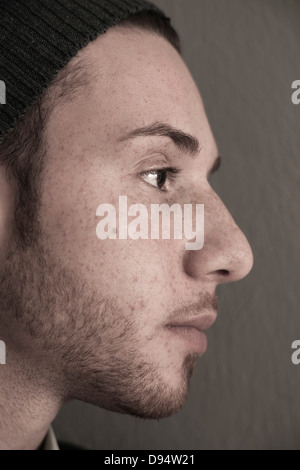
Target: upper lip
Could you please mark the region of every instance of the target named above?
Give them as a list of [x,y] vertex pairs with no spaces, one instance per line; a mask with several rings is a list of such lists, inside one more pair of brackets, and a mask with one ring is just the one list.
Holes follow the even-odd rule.
[[217,312],[212,311],[208,313],[204,313],[199,316],[196,316],[191,318],[178,320],[179,321],[173,321],[170,323],[165,326],[172,327],[191,327],[196,329],[200,331],[203,331],[211,327],[215,321],[217,316]]

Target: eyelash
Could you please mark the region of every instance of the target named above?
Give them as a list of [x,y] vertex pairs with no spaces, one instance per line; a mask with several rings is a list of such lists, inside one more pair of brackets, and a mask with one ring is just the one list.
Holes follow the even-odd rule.
[[[182,171],[181,169],[174,167],[167,167],[169,168],[164,168],[154,169],[144,172],[140,174],[141,177],[146,176],[153,175],[166,174],[166,177],[163,183],[162,188],[168,180],[171,184],[172,183],[176,180],[178,176]],[[147,183],[150,185],[163,192],[167,191],[158,187],[156,187],[150,183]]]

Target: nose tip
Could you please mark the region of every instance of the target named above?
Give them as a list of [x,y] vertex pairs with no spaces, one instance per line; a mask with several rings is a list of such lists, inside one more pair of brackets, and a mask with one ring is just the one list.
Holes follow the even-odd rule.
[[225,267],[211,271],[212,274],[218,277],[218,282],[232,282],[240,280],[247,276],[252,269],[254,261],[253,253],[247,238],[237,225],[232,230],[227,242],[223,242],[219,256],[216,253],[216,263]]
[[205,218],[205,236],[203,248],[197,252],[191,252],[186,255],[185,264],[185,270],[188,275],[196,278],[200,278],[213,281],[217,284],[227,282],[232,282],[240,280],[247,276],[252,269],[254,260],[252,250],[246,237],[237,225],[228,211],[221,201],[217,198],[217,206],[208,208]]

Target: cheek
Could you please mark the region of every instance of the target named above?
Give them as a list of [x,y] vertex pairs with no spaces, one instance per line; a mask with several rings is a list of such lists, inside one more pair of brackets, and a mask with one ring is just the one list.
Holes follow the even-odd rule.
[[[182,262],[181,258],[182,254],[177,240],[99,240],[96,234],[96,228],[100,218],[96,216],[97,207],[103,203],[109,203],[117,207],[120,189],[112,184],[106,186],[92,177],[81,182],[74,175],[69,184],[63,184],[66,180],[66,175],[61,174],[60,178],[49,178],[44,186],[42,205],[42,222],[44,233],[44,243],[53,257],[66,267],[70,269],[83,279],[100,294],[118,299],[122,308],[129,312],[134,312],[137,318],[151,318],[153,322],[160,320],[162,313],[178,293],[181,286],[179,281]],[[102,180],[113,181],[110,177]]]

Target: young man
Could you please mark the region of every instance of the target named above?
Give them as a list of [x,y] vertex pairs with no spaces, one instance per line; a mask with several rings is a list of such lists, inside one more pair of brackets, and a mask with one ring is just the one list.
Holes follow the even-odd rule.
[[[181,57],[178,37],[165,16],[151,4],[140,0],[81,0],[27,1],[12,0],[0,3],[1,47],[0,79],[6,84],[6,103],[0,107],[0,338],[6,345],[6,364],[0,366],[0,447],[6,449],[38,449],[51,423],[65,401],[76,398],[110,410],[150,418],[166,417],[178,411],[185,401],[195,360],[206,351],[204,331],[214,323],[217,312],[216,285],[238,280],[248,274],[252,266],[252,253],[247,241],[207,180],[219,164],[218,151],[196,86]],[[124,233],[134,214],[120,216],[120,196],[126,197],[127,207],[138,204],[150,213],[152,205],[204,204],[205,239],[202,249],[187,249],[185,237],[125,237]],[[97,236],[101,203],[115,209],[118,221],[107,238]],[[53,436],[50,429],[47,446]]]

